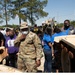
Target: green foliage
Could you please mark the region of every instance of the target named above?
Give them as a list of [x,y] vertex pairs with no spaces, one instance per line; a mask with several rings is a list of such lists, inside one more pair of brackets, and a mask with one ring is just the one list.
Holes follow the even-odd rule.
[[75,28],[75,20],[74,20],[72,21],[71,22],[71,26],[72,24]]
[[60,28],[63,27],[63,23],[60,23],[56,25]]
[[16,16],[17,14],[19,16],[20,20],[23,19],[21,20],[28,21],[29,20],[32,25],[34,24],[36,20],[40,18],[45,17],[49,14],[43,10],[44,8],[45,7],[46,7],[48,0],[0,0],[0,11],[1,9],[0,14],[0,20],[2,23],[4,19],[6,21],[6,25],[8,25],[8,21],[12,18],[14,19]]
[[13,25],[15,24],[11,25],[6,25],[0,26],[0,28],[8,27],[15,28],[13,29],[19,28],[19,25]]
[[6,23],[6,25],[8,25],[8,21],[11,19],[11,15],[9,9],[10,11],[10,4],[11,6],[10,1],[12,0],[0,0],[0,16],[1,16],[0,20],[2,23],[5,19]]
[[14,18],[15,18],[16,15],[18,15],[20,19],[24,20],[25,21],[29,20],[30,22],[31,24],[32,22],[32,26],[34,24],[36,20],[40,18],[45,17],[49,14],[43,10],[44,8],[45,7],[46,7],[48,0],[10,0],[10,4],[11,10],[10,8],[11,17]]

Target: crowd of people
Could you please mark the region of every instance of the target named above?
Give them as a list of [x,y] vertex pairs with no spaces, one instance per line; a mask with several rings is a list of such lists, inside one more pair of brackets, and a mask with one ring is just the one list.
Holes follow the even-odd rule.
[[[69,24],[71,23],[70,22],[69,20],[65,20],[64,23],[63,27],[60,30],[60,28],[56,26],[52,28],[51,25],[45,24],[40,27],[42,28],[38,28],[37,24],[35,24],[33,29],[32,29],[29,27],[27,22],[25,22],[21,23],[20,28],[20,30],[17,36],[16,33],[14,29],[12,28],[7,28],[6,33],[4,36],[0,31],[0,47],[4,47],[1,49],[0,50],[0,64],[4,63],[3,62],[3,59],[7,60],[6,61],[5,65],[13,67],[18,69],[24,72],[37,72],[37,67],[38,67],[42,64],[41,59],[43,57],[45,58],[44,67],[44,71],[42,72],[52,72],[52,66],[55,65],[56,67],[56,72],[58,72],[59,71],[60,73],[59,65],[60,67],[58,56],[58,51],[54,41],[54,38],[58,36],[64,36],[72,34],[75,34],[75,30],[73,26]],[[4,56],[2,55],[3,51],[2,51],[5,46],[5,51],[4,51],[6,55]],[[55,64],[52,64],[52,58],[54,58],[55,56]],[[1,56],[3,56],[2,60],[1,61]],[[44,52],[44,56],[43,54]]]

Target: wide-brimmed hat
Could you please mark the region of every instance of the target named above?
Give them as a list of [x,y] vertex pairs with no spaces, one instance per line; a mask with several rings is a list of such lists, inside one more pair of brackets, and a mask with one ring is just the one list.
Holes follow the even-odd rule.
[[22,22],[24,23],[21,23],[20,29],[28,28],[28,23],[26,22]]

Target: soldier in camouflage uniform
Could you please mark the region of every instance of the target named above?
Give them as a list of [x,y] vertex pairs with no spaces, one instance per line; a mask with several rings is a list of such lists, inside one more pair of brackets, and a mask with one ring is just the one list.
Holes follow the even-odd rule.
[[20,30],[21,33],[19,33],[15,41],[14,40],[15,46],[19,46],[18,60],[17,62],[18,66],[18,69],[22,70],[24,72],[37,72],[37,67],[40,66],[41,62],[40,61],[42,56],[42,52],[43,50],[41,44],[41,42],[38,36],[34,33],[30,31],[29,30],[28,24],[26,22],[22,23],[20,28],[21,32]]

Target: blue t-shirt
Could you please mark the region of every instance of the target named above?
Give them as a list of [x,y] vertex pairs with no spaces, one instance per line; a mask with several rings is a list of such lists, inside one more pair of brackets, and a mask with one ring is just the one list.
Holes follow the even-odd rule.
[[60,36],[67,35],[67,30],[65,33],[64,31],[62,32],[53,34],[52,37],[51,41],[52,39],[52,44],[54,42],[54,38],[57,36]]
[[43,39],[43,44],[44,42],[43,47],[43,48],[47,50],[51,50],[51,48],[48,44],[50,41],[51,43],[51,36],[47,34],[44,34]]
[[59,35],[56,33],[55,33],[53,34],[51,40],[52,38],[52,44],[54,42],[54,38]]
[[64,31],[68,36],[70,29],[70,28],[69,28]]

